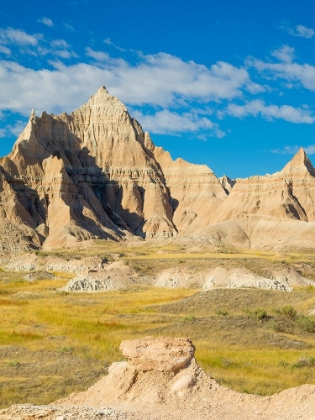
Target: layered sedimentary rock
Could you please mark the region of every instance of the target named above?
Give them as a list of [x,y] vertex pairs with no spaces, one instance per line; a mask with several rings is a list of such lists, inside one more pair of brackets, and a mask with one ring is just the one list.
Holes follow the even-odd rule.
[[315,171],[310,161],[302,148],[294,157],[283,169],[283,170],[272,175],[262,176],[256,176],[245,179],[239,179],[224,202],[218,209],[215,215],[212,215],[212,222],[219,222],[224,220],[241,218],[245,215],[267,215],[281,218],[285,218],[311,222],[315,221]]
[[39,118],[32,114],[26,128],[19,137],[11,154],[0,161],[4,176],[4,183],[16,208],[8,217],[5,212],[4,217],[23,233],[28,227],[40,236],[33,245],[39,245],[44,242],[47,247],[69,244],[73,241],[89,239],[96,237],[121,240],[132,234],[142,236],[171,236],[177,232],[172,220],[173,211],[166,186],[163,182],[163,176],[155,160],[146,154],[143,145],[145,135],[139,124],[130,117],[125,106],[102,87],[86,104],[70,115],[64,114],[56,116],[43,113]]
[[115,240],[127,240],[139,238],[204,237],[212,246],[231,245],[242,247],[275,247],[275,240],[280,248],[289,245],[308,247],[315,247],[315,170],[302,148],[282,171],[268,176],[259,176],[233,181],[225,176],[218,179],[208,166],[191,164],[180,159],[173,161],[169,153],[154,145],[148,133],[144,133],[139,123],[130,116],[125,106],[103,87],[82,106],[71,114],[49,115],[44,112],[38,118],[33,111],[25,129],[19,137],[11,153],[0,160],[0,242],[2,250],[9,251],[42,246],[49,248],[75,245],[80,241],[97,238]]
[[205,165],[197,165],[191,164],[181,159],[172,160],[169,153],[158,147],[153,147],[151,149],[163,172],[164,176],[165,182],[170,192],[174,213],[173,220],[178,232],[184,233],[197,217],[202,217],[207,214],[211,215],[225,199],[227,194],[215,175],[212,170]]

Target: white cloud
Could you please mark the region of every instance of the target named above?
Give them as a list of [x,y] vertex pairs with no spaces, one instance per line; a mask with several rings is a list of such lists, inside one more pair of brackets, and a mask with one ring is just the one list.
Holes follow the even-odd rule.
[[[71,111],[86,101],[88,97],[102,85],[106,85],[110,92],[129,105],[141,105],[145,104],[164,107],[175,106],[181,107],[192,101],[206,103],[210,101],[218,101],[240,97],[248,89],[259,90],[252,82],[248,73],[245,69],[236,67],[224,62],[218,62],[209,68],[191,61],[187,62],[165,53],[143,56],[133,65],[122,59],[111,58],[108,54],[87,49],[87,54],[103,62],[89,64],[83,63],[72,64],[67,66],[59,61],[53,62],[54,69],[43,68],[38,70],[25,67],[13,61],[0,60],[0,82],[1,86],[0,105],[0,110],[11,110],[27,116],[32,108],[54,112],[61,110]],[[53,52],[51,47],[40,44],[34,53],[44,56],[49,53],[67,58],[71,52],[64,52],[56,47]],[[57,43],[65,45],[61,39]]]
[[6,54],[7,55],[11,55],[11,50],[8,48],[4,46],[0,45],[0,53]]
[[16,121],[16,122],[13,126],[11,125],[8,126],[8,131],[12,134],[16,136],[19,136],[20,134],[24,129],[26,124],[25,121]]
[[297,86],[300,84],[307,89],[311,90],[315,90],[315,67],[308,64],[300,64],[293,61],[294,57],[294,49],[286,45],[281,48],[273,52],[272,55],[277,58],[280,62],[273,63],[271,62],[265,62],[259,59],[251,58],[247,60],[247,65],[255,68],[259,72],[263,74],[267,77],[270,76],[274,79],[281,78],[293,83]]
[[259,84],[253,82],[249,82],[246,87],[249,93],[254,94],[262,93],[262,92],[266,91],[266,87]]
[[10,137],[13,135],[17,137],[18,137],[20,133],[24,130],[26,123],[27,122],[19,120],[13,125],[8,125],[4,128],[1,128],[0,131],[0,138],[9,137]]
[[49,27],[52,27],[54,25],[52,20],[46,17],[43,17],[39,19],[38,18],[37,22],[41,23]]
[[185,113],[181,115],[175,112],[172,112],[168,110],[162,110],[150,115],[145,115],[139,111],[133,111],[132,116],[139,120],[144,129],[155,134],[170,134],[188,132],[199,132],[199,130],[207,130],[212,135],[220,134],[220,137],[225,134],[218,129],[218,125],[214,123],[207,118],[201,117],[195,112]]
[[[165,53],[146,55],[138,53],[135,65],[121,58],[114,58],[105,51],[96,51],[91,48],[86,48],[86,54],[90,59],[90,65],[83,62],[67,65],[60,61],[48,61],[53,68],[32,69],[12,61],[4,60],[0,61],[0,84],[2,88],[0,98],[0,110],[9,110],[28,116],[32,108],[42,111],[57,113],[64,111],[70,112],[85,102],[101,85],[105,85],[111,93],[129,105],[149,105],[161,110],[145,113],[135,112],[144,128],[153,133],[165,134],[187,132],[203,138],[209,136],[223,137],[225,134],[218,125],[209,119],[209,115],[215,110],[216,116],[223,117],[227,115],[242,117],[248,115],[261,116],[267,119],[281,119],[296,123],[314,123],[314,117],[307,108],[297,108],[287,105],[268,105],[261,99],[249,101],[242,105],[230,104],[222,111],[222,102],[231,101],[237,98],[244,100],[245,94],[252,95],[264,92],[269,88],[252,81],[248,70],[220,61],[209,67]],[[26,41],[23,50],[27,53],[43,57],[49,54],[64,59],[76,56],[66,41],[62,39],[48,41],[38,35],[32,35],[9,28],[0,32],[8,44]],[[284,77],[292,86],[302,80],[301,67],[305,68],[304,80],[315,84],[315,76],[312,82],[312,73],[307,77],[305,67],[294,62],[294,49],[286,45],[272,53],[277,62],[264,62],[260,60],[252,59],[247,62],[261,72],[268,72],[274,77]],[[216,102],[216,109],[204,110],[210,102]],[[108,38],[104,44],[115,45]],[[197,109],[202,103],[203,112]],[[191,105],[196,108],[186,112]]]
[[306,154],[310,154],[311,155],[315,154],[315,145],[309,145],[311,146],[304,147],[304,149],[306,153]]
[[276,50],[274,50],[271,54],[279,60],[284,62],[288,62],[288,63],[293,61],[295,54],[295,49],[287,45],[285,45],[280,48]]
[[126,51],[126,49],[120,47],[115,44],[110,38],[106,38],[104,41],[105,44],[112,46],[116,49],[122,52]]
[[66,59],[69,59],[73,57],[77,57],[77,54],[72,51],[66,50],[60,50],[56,49],[56,50],[49,51],[52,55]]
[[278,149],[272,150],[272,153],[281,154],[289,154],[293,155],[297,153],[300,149],[302,147],[303,147],[306,153],[306,154],[311,155],[315,154],[315,145],[310,145],[305,147],[301,146],[286,146],[282,149]]
[[[17,30],[10,28],[5,29],[0,29],[0,42],[7,45],[18,46],[20,54],[26,55],[39,56],[43,57],[49,54],[58,57],[67,59],[78,56],[75,52],[70,50],[70,46],[64,39],[58,39],[50,41],[45,39],[42,34],[31,35],[21,30]],[[11,50],[4,45],[0,45],[0,53],[11,54]]]
[[15,62],[2,60],[0,63],[0,83],[1,87],[0,104],[0,110],[10,110],[28,116],[32,108],[42,111],[52,112],[71,111],[85,102],[105,81],[109,82],[115,80],[109,71],[85,64],[81,64],[68,67],[59,62],[55,63],[55,69],[51,70],[47,69],[34,70],[23,66]]
[[88,47],[87,49],[86,47],[86,55],[90,57],[91,57],[97,61],[104,62],[108,61],[110,57],[109,56],[107,53],[100,51],[95,51]]
[[291,28],[287,28],[287,30],[291,35],[306,38],[311,38],[313,37],[315,32],[314,31],[312,28],[308,28],[302,25],[297,25],[294,29]]
[[24,31],[11,28],[1,29],[0,27],[0,42],[6,44],[10,43],[18,45],[27,45],[36,46],[38,43],[38,39],[39,35],[32,35],[28,34]]
[[291,106],[287,105],[278,106],[276,105],[266,105],[263,100],[254,100],[248,102],[243,105],[229,104],[226,111],[227,114],[236,117],[240,118],[251,115],[255,117],[259,115],[267,119],[282,119],[289,122],[296,123],[300,123],[311,124],[315,122],[315,118],[308,109],[299,108],[295,108]]
[[50,43],[52,47],[63,48],[69,48],[69,44],[64,40],[62,39],[59,39],[51,41],[51,43]]
[[218,62],[209,68],[191,61],[186,62],[177,57],[164,53],[160,53],[152,55],[142,55],[137,64],[133,66],[121,59],[112,59],[108,54],[88,49],[88,55],[98,60],[104,60],[103,68],[110,71],[113,75],[116,82],[114,86],[109,86],[114,94],[122,98],[130,104],[153,104],[163,106],[168,106],[183,100],[216,101],[238,97],[243,95],[243,90],[260,91],[259,85],[252,82],[248,73],[244,68],[239,68],[225,62]]
[[74,32],[75,30],[71,25],[67,23],[63,23],[65,29],[70,32]]
[[67,59],[69,59],[73,57],[77,57],[77,55],[74,51],[70,50],[70,46],[65,40],[61,39],[57,39],[50,42],[50,44],[51,48],[47,50],[45,54],[51,54],[55,56]]

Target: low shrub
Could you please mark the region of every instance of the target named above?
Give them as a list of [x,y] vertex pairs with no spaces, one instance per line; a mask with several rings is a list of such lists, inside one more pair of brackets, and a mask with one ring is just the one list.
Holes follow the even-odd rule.
[[292,368],[294,369],[298,369],[311,367],[315,366],[315,358],[313,357],[303,357],[299,359],[294,363],[292,364]]
[[297,317],[296,322],[302,330],[306,332],[315,333],[315,321],[307,316],[301,315]]
[[227,316],[228,315],[228,311],[226,310],[218,310],[217,312],[216,310],[216,315],[220,315]]

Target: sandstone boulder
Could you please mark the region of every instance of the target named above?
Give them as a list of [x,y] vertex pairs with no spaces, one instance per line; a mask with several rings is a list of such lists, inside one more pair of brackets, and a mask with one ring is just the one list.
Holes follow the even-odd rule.
[[190,339],[186,338],[178,338],[174,339],[161,337],[161,338],[146,337],[141,339],[121,341],[120,349],[131,365],[135,366],[139,371],[152,371],[150,370],[169,372],[174,372],[185,367],[190,363],[194,356],[195,348]]

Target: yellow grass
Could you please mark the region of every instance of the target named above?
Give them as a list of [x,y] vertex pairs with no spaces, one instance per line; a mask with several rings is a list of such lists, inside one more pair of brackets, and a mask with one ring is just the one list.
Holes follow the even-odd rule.
[[[76,381],[67,381],[66,374],[54,371],[40,375],[37,381],[19,373],[20,366],[25,367],[27,362],[23,358],[13,357],[0,360],[0,398],[2,406],[12,403],[31,401],[37,403],[47,402],[92,383],[84,380],[92,363],[107,366],[114,361],[123,360],[118,347],[123,339],[143,337],[149,335],[190,336],[197,347],[196,358],[203,368],[221,383],[239,391],[267,395],[305,383],[315,383],[315,366],[311,363],[315,355],[315,335],[301,330],[295,325],[292,331],[278,332],[273,327],[276,315],[274,311],[285,305],[292,305],[299,314],[307,315],[310,310],[315,308],[315,291],[311,288],[301,288],[293,293],[255,290],[219,290],[199,294],[198,290],[178,289],[162,289],[146,286],[138,286],[131,289],[98,293],[69,293],[58,291],[73,275],[66,273],[54,273],[61,278],[29,282],[21,280],[21,274],[0,271],[0,346],[12,346],[23,347],[36,356],[36,363],[47,369],[38,354],[47,355],[60,355],[74,361],[84,360],[89,361],[81,369]],[[223,252],[208,250],[190,253],[188,248],[170,245],[166,247],[95,243],[92,250],[67,251],[64,256],[84,257],[93,253],[111,259],[115,253],[121,254],[121,258],[140,272],[147,272],[181,263],[198,270],[218,261],[229,266],[245,263],[259,271],[269,264],[289,264],[301,261],[313,261],[313,253],[273,253],[243,250],[239,251],[228,249]],[[265,323],[250,317],[245,310],[252,311],[259,308],[267,311],[272,319]],[[39,380],[47,385],[47,392],[43,396],[39,392]],[[61,377],[66,385],[57,386],[62,382]]]

